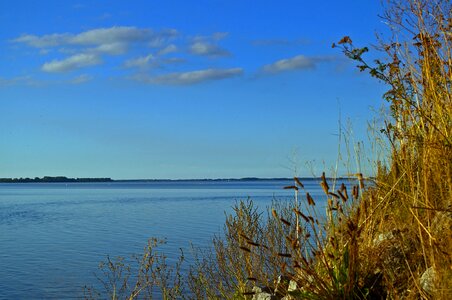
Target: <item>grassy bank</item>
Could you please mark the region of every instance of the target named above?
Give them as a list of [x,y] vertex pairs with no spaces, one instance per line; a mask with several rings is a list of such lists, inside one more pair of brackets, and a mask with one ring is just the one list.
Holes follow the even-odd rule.
[[358,68],[389,87],[384,96],[389,113],[384,116],[384,125],[375,135],[386,137],[379,146],[382,153],[389,153],[384,161],[375,162],[376,175],[371,184],[365,180],[365,174],[356,174],[356,181],[333,185],[322,176],[321,184],[328,201],[326,217],[319,217],[316,202],[304,188],[303,183],[295,177],[293,186],[286,187],[294,191],[294,201],[290,203],[275,203],[266,216],[260,215],[250,201],[240,202],[235,208],[235,212],[226,219],[224,236],[214,238],[212,251],[197,253],[197,263],[192,266],[188,278],[181,279],[178,269],[171,269],[155,255],[153,244],[148,247],[140,265],[139,274],[132,285],[119,285],[109,291],[110,298],[118,298],[118,291],[122,291],[121,298],[152,298],[151,286],[161,288],[163,298],[226,299],[266,299],[262,297],[301,299],[452,299],[452,98],[451,94],[452,76],[452,2],[440,0],[413,0],[409,1],[389,1],[384,19],[393,33],[391,39],[380,42],[379,48],[382,58],[371,62],[365,60],[366,48],[355,47],[350,37],[345,37],[334,46],[342,50],[347,57],[356,61]]

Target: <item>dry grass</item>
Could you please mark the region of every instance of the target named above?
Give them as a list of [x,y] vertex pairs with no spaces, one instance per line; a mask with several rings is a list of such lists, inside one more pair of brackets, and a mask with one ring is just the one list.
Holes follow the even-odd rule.
[[[385,125],[381,132],[386,138],[382,151],[390,155],[385,162],[377,162],[376,178],[370,188],[364,189],[363,175],[357,174],[357,182],[348,193],[344,187],[331,192],[323,174],[321,186],[328,198],[327,218],[323,223],[317,216],[314,201],[298,179],[289,188],[294,189],[295,203],[273,207],[270,215],[265,221],[252,210],[252,204],[241,203],[236,209],[236,215],[229,218],[226,227],[226,240],[216,239],[214,243],[216,253],[201,265],[196,274],[209,274],[202,283],[211,294],[198,294],[202,298],[213,298],[219,290],[221,298],[248,297],[254,294],[251,288],[257,285],[265,287],[273,293],[303,299],[452,299],[452,98],[451,94],[452,78],[452,2],[440,0],[412,0],[408,1],[388,1],[386,13],[383,17],[393,32],[393,39],[381,42],[380,49],[386,54],[387,60],[377,60],[370,64],[362,57],[369,49],[355,47],[349,37],[345,37],[335,46],[341,48],[346,56],[356,61],[361,71],[366,71],[390,87],[384,96],[389,105],[390,112],[385,119]],[[280,289],[277,284],[279,275],[298,284],[295,290]],[[301,210],[298,202],[299,192],[304,192],[306,197]]]
[[[452,3],[446,0],[387,1],[387,10],[383,17],[393,32],[392,40],[381,41],[380,49],[386,58],[369,63],[363,59],[368,48],[356,48],[349,37],[345,37],[336,45],[350,58],[356,61],[361,71],[366,71],[389,87],[384,96],[390,109],[381,132],[387,141],[380,145],[383,153],[390,153],[385,162],[376,162],[376,176],[370,184],[360,174],[356,174],[356,180],[342,185],[333,191],[324,175],[320,178],[321,186],[327,198],[326,218],[319,217],[316,202],[304,188],[302,182],[295,177],[293,186],[286,187],[294,190],[294,201],[289,203],[275,202],[265,215],[259,212],[250,200],[237,203],[234,213],[226,219],[224,235],[213,238],[213,250],[199,253],[186,281],[186,297],[197,299],[250,299],[257,294],[256,287],[261,287],[275,297],[290,299],[452,299],[452,70]],[[172,285],[157,278],[143,282],[156,282],[175,292],[167,297],[182,297],[179,280]],[[142,288],[135,286],[134,291]]]
[[[360,210],[355,210],[360,193],[363,189],[364,180],[355,180],[350,195],[343,183],[337,191],[331,191],[323,174],[320,182],[328,199],[327,204],[327,217],[319,217],[315,201],[303,187],[302,183],[296,177],[293,186],[286,187],[294,190],[296,197],[302,203],[292,202],[274,202],[266,217],[259,214],[251,201],[237,203],[234,214],[228,217],[225,227],[225,237],[214,239],[214,253],[202,256],[192,271],[189,281],[196,292],[196,299],[249,299],[256,294],[252,289],[257,286],[262,287],[275,297],[282,297],[290,294],[293,298],[310,299],[322,299],[363,298],[378,295],[373,289],[379,282],[380,274],[362,272],[359,260],[362,230],[359,225],[361,215]],[[296,283],[297,288],[288,292],[289,282]]]
[[[362,60],[361,49],[354,48],[349,38],[344,38],[340,44],[346,55],[359,62],[361,70],[367,70],[390,87],[384,96],[390,106],[390,115],[382,132],[386,135],[391,153],[389,167],[378,167],[376,187],[365,196],[359,206],[371,208],[370,215],[360,222],[368,244],[377,238],[386,235],[386,241],[378,246],[379,259],[377,267],[382,269],[383,279],[390,298],[413,298],[452,299],[452,273],[452,139],[452,97],[451,93],[452,75],[452,5],[450,1],[411,0],[405,1],[389,2],[385,20],[393,30],[393,40],[381,43],[381,48],[387,54],[388,62],[377,61],[374,68]],[[422,288],[420,277],[429,268],[434,271],[430,288]]]
[[167,241],[155,238],[150,238],[144,250],[142,255],[138,255],[128,260],[122,257],[111,259],[108,257],[106,261],[99,264],[100,275],[96,275],[101,284],[101,288],[85,287],[85,299],[110,299],[114,300],[123,299],[151,299],[155,298],[160,299],[179,299],[184,297],[184,286],[183,277],[181,273],[181,266],[184,260],[184,253],[181,254],[176,265],[168,265],[164,254],[158,251],[159,245],[163,244]]

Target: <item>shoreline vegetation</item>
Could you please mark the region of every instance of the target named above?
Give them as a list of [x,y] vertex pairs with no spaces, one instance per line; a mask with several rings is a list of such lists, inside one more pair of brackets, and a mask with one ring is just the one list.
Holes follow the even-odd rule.
[[[448,0],[384,0],[385,12],[381,17],[391,33],[387,38],[380,37],[376,49],[382,58],[369,61],[365,58],[368,48],[355,46],[348,35],[332,46],[339,49],[350,59],[357,63],[357,67],[385,85],[388,89],[383,95],[386,104],[381,123],[372,133],[378,157],[366,157],[375,163],[375,177],[370,185],[365,182],[359,163],[362,154],[347,152],[349,160],[355,158],[357,162],[356,181],[345,184],[339,181],[329,182],[324,172],[319,181],[327,201],[325,212],[319,212],[315,200],[299,178],[293,178],[293,184],[286,187],[294,192],[293,201],[276,201],[262,214],[250,199],[236,203],[231,214],[227,215],[223,232],[213,238],[211,249],[194,249],[195,262],[188,267],[188,275],[180,271],[186,257],[182,251],[177,264],[169,265],[157,246],[164,241],[151,239],[133,268],[123,259],[109,259],[100,266],[104,290],[85,288],[85,297],[89,299],[237,299],[250,300],[273,299],[285,300],[298,299],[452,299],[452,33],[452,2]],[[346,149],[355,149],[353,144]]]

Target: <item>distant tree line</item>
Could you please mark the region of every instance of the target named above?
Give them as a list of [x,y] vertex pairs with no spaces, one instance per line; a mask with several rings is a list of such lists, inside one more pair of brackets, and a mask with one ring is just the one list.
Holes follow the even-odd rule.
[[70,178],[63,176],[45,176],[41,178],[37,177],[33,178],[0,178],[0,183],[39,183],[66,182],[109,182],[114,181],[110,178]]

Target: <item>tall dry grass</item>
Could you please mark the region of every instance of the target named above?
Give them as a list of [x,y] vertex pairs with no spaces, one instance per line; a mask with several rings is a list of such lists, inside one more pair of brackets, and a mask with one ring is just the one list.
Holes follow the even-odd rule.
[[390,114],[386,119],[386,126],[381,131],[387,138],[390,156],[387,167],[380,165],[377,173],[376,186],[359,205],[371,208],[370,215],[361,221],[367,242],[386,236],[387,245],[381,244],[380,261],[387,259],[393,260],[384,265],[382,274],[390,296],[394,298],[413,298],[452,299],[452,235],[452,97],[451,93],[452,77],[452,2],[440,0],[411,0],[407,1],[388,1],[386,13],[383,17],[394,35],[390,41],[381,41],[380,48],[386,55],[387,61],[375,61],[372,66],[364,60],[363,55],[368,49],[354,47],[350,38],[346,37],[340,41],[339,45],[347,56],[357,61],[361,70],[367,71],[390,87],[383,97],[389,102]]

